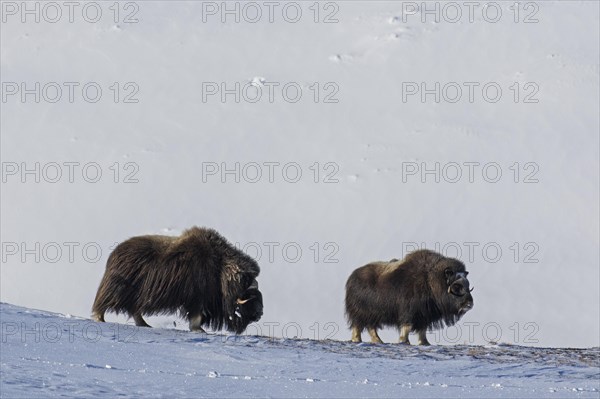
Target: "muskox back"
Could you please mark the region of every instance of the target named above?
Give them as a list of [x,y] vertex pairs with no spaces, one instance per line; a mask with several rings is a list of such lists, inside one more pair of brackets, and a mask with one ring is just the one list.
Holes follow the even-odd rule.
[[[380,341],[376,331],[384,326],[395,326],[410,331],[421,331],[423,336],[427,329],[440,328],[446,325],[453,325],[472,305],[472,297],[468,291],[469,287],[464,264],[456,259],[448,258],[429,250],[419,250],[408,255],[401,261],[394,259],[389,262],[373,262],[355,270],[347,280],[345,304],[347,317],[353,332],[353,340],[360,341],[360,331],[367,328],[374,341]],[[405,340],[408,333],[404,332]]]
[[[196,227],[186,231],[179,237],[173,237],[156,235],[133,237],[118,245],[109,257],[104,276],[100,284],[93,307],[93,311],[97,319],[102,321],[106,310],[132,315],[138,325],[146,325],[141,316],[148,315],[178,313],[190,321],[190,329],[201,329],[201,324],[219,330],[224,326],[235,332],[241,332],[249,322],[254,321],[262,314],[262,297],[255,281],[260,269],[254,260],[230,244],[214,230]],[[254,311],[248,312],[250,305]]]

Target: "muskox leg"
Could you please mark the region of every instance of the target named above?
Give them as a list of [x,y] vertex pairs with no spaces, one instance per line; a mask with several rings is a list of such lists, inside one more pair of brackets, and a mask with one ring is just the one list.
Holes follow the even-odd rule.
[[371,338],[371,342],[374,343],[378,343],[382,344],[383,342],[380,338],[377,333],[377,330],[374,328],[367,328],[367,330]]
[[358,343],[362,342],[362,340],[361,336],[362,330],[355,326],[353,326],[352,329],[352,342]]
[[428,330],[424,329],[418,331],[418,345],[420,345],[429,346],[430,344],[427,339],[426,332]]
[[133,316],[134,321],[136,326],[145,327],[152,327],[146,323],[141,314],[142,313],[135,313]]
[[407,344],[410,345],[409,338],[409,334],[412,330],[412,326],[410,324],[406,324],[401,326],[400,331],[399,343],[403,344]]
[[200,313],[199,315],[191,316],[189,318],[189,325],[190,331],[194,331],[202,333],[206,333],[206,332],[202,327],[202,316]]

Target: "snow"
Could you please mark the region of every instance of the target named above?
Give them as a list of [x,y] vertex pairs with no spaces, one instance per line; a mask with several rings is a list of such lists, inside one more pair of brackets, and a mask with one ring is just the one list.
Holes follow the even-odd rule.
[[2,397],[166,397],[441,397],[493,398],[500,397],[597,398],[600,392],[599,349],[567,349],[537,348],[509,345],[478,346],[458,345],[420,348],[395,344],[374,345],[334,341],[299,340],[243,335],[200,334],[172,329],[152,329],[108,323],[104,324],[81,318],[67,318],[58,314],[24,308],[2,303],[0,307],[2,318],[2,343],[0,392]]
[[[318,388],[337,375],[322,375],[319,350],[347,366],[339,376],[349,384],[346,393],[356,396],[395,396],[392,387],[438,396],[451,389],[455,396],[503,395],[522,383],[532,396],[566,395],[591,385],[565,382],[553,373],[537,387],[519,375],[521,371],[457,354],[471,348],[502,349],[510,353],[562,353],[560,348],[600,347],[600,155],[599,76],[600,4],[594,1],[478,2],[472,22],[462,1],[462,20],[453,23],[447,3],[426,2],[446,8],[440,20],[412,10],[413,2],[379,1],[318,2],[318,24],[313,2],[298,2],[303,16],[296,24],[284,20],[279,3],[272,24],[261,1],[263,19],[255,23],[211,14],[216,2],[97,2],[103,14],[97,22],[86,21],[79,2],[71,23],[65,3],[2,2],[0,32],[0,154],[2,161],[0,302],[69,315],[69,321],[87,319],[108,255],[118,242],[141,234],[177,234],[194,225],[213,227],[257,259],[265,305],[263,317],[247,334],[278,338],[247,343],[283,360],[258,376],[241,366],[225,365],[244,344],[212,334],[197,342],[175,315],[146,319],[157,330],[139,332],[144,344],[156,338],[156,347],[169,346],[146,359],[154,368],[123,361],[104,338],[89,349],[82,340],[69,345],[91,358],[73,360],[72,373],[108,373],[126,387],[129,370],[145,370],[154,377],[140,386],[150,396],[177,394],[182,384],[160,385],[183,378],[202,378],[208,396],[224,381],[245,384],[243,393],[289,367],[297,373],[269,381],[269,393],[285,395],[284,386],[302,386],[306,395],[336,393]],[[427,334],[430,342],[443,348],[402,348],[395,346],[347,346],[350,336],[343,310],[344,284],[351,271],[371,261],[399,258],[419,246],[461,258],[469,269],[475,304],[456,327]],[[12,366],[32,365],[31,381],[10,388],[23,397],[44,385],[54,363],[68,364],[71,351],[40,361],[12,339],[2,345],[3,388]],[[222,365],[191,368],[171,358],[194,352],[183,346],[224,348],[225,357],[213,356],[209,362]],[[107,314],[108,326],[129,326],[132,320]],[[411,90],[434,89],[439,81],[440,102]],[[384,342],[396,342],[399,334],[390,327],[379,334]],[[406,381],[391,381],[406,367],[414,372]],[[498,3],[503,17],[496,23],[487,22]],[[40,7],[39,23],[21,6]],[[497,103],[486,100],[497,86],[503,90]],[[240,102],[220,89],[234,89],[238,83]],[[62,7],[62,19],[51,23],[53,8]],[[530,361],[535,377],[543,380],[543,370]],[[97,102],[88,101],[97,86],[103,91]],[[358,349],[369,356],[342,360]],[[299,87],[303,95],[297,103],[288,100]],[[73,393],[82,388],[58,376]],[[308,357],[293,361],[299,345]],[[160,374],[159,355],[169,373]],[[390,354],[411,355],[409,363]],[[451,103],[457,89],[463,92],[459,101]],[[58,88],[63,96],[51,103]],[[217,389],[214,395],[235,396]],[[175,373],[183,367],[190,376]]]

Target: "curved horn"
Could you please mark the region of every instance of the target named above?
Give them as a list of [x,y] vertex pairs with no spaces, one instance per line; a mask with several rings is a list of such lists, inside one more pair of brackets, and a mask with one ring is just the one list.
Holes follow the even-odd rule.
[[469,291],[470,292],[472,292],[474,288],[473,286]]
[[252,296],[246,299],[243,299],[239,298],[236,300],[236,304],[242,305],[255,298],[256,297]]

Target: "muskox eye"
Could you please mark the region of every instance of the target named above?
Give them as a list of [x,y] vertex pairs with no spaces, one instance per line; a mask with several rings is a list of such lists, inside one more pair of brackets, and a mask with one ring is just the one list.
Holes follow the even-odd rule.
[[445,269],[445,274],[446,278],[447,278],[451,277],[454,273],[451,269]]

